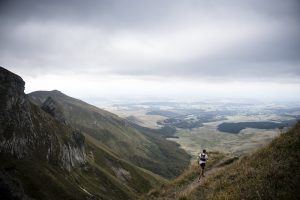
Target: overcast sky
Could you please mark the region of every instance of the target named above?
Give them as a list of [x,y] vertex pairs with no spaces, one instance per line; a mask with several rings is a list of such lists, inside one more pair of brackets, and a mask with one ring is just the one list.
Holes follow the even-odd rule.
[[177,100],[200,100],[204,98],[239,98],[284,99],[300,100],[300,0],[294,0],[176,0],[60,0],[18,0],[0,0],[0,65],[22,76],[26,83],[26,92],[57,89],[65,93],[93,103],[102,100]]

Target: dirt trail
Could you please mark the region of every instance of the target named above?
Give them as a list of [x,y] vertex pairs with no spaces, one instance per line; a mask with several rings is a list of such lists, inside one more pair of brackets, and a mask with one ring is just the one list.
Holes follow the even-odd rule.
[[160,193],[156,191],[155,190],[153,194],[147,197],[140,199],[148,199],[155,200],[159,199],[164,200],[174,200],[185,199],[192,193],[200,187],[205,186],[204,184],[206,180],[214,174],[228,166],[229,166],[239,159],[238,157],[226,156],[225,157],[219,160],[215,163],[208,169],[205,172],[205,177],[202,177],[199,182],[198,180],[198,176],[196,177],[192,180],[187,183],[178,185],[173,185],[174,188],[162,189],[162,193],[158,194]]
[[180,199],[180,197],[183,197],[190,193],[192,191],[199,186],[209,177],[215,173],[219,171],[224,168],[224,167],[229,165],[233,163],[227,164],[226,163],[227,161],[234,158],[231,158],[227,157],[222,159],[213,165],[210,169],[205,172],[205,177],[201,177],[200,181],[198,181],[198,177],[197,177],[189,184],[185,187],[179,191],[176,192],[174,196],[175,196],[175,199]]

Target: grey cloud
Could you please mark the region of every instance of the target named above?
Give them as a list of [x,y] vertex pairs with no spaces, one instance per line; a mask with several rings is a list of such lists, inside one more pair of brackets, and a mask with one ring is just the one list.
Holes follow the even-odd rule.
[[82,0],[55,0],[51,1],[45,0],[28,0],[24,1],[14,0],[2,0],[0,10],[1,22],[8,20],[8,24],[12,19],[15,23],[30,20],[40,20],[45,22],[54,20],[62,22],[86,23],[88,24],[93,23],[101,25],[101,23],[106,25],[110,24],[119,26],[123,24],[127,26],[132,25],[138,26],[142,24],[146,26],[154,24],[159,24],[164,21],[169,22],[179,20],[192,13],[196,13],[195,17],[211,17],[212,14],[215,17],[229,15],[240,17],[248,16],[242,14],[252,13],[262,17],[270,17],[273,19],[297,20],[300,15],[299,12],[300,5],[297,0],[289,0],[285,1],[277,0],[260,0],[244,1],[234,0],[228,1],[224,0],[210,1],[189,0],[185,1],[163,0],[164,1],[156,0],[147,1],[133,0],[122,1],[118,0],[90,0],[86,1]]
[[[197,0],[183,1],[142,1],[138,0],[120,1],[114,0],[64,1],[30,0],[24,1],[2,0],[0,4],[0,57],[1,65],[11,67],[30,75],[34,70],[36,74],[47,72],[52,73],[76,72],[99,71],[100,75],[104,72],[121,75],[142,76],[176,76],[184,78],[214,78],[265,79],[292,78],[299,79],[300,75],[300,3],[296,0],[283,1],[279,0],[219,1],[201,1]],[[191,44],[185,45],[190,36],[188,32],[179,39],[173,38],[162,51],[165,55],[160,56],[155,54],[155,49],[151,52],[151,45],[162,45],[169,36],[160,38],[160,35],[171,35],[175,32],[183,30],[187,27],[191,29],[191,35],[194,29],[204,27],[200,34],[216,34],[207,44],[211,53],[201,52]],[[221,47],[213,40],[224,34],[218,26],[222,25],[225,30],[227,25],[238,32],[240,27],[247,28],[249,23],[249,29],[265,29],[256,31],[252,34],[241,33],[242,38],[236,38],[237,43],[229,43]],[[167,55],[175,53],[180,54],[180,47],[175,44],[181,42],[185,48],[182,52],[190,50],[193,55]],[[150,50],[134,58],[135,52],[139,53],[138,48],[143,48],[143,44],[147,46]],[[130,43],[127,51],[127,36],[134,33],[129,39],[138,39],[136,46]],[[213,31],[206,33],[204,28],[208,25],[218,32]],[[115,43],[124,42],[124,47],[114,46]],[[183,56],[179,60],[175,58]],[[126,53],[130,54],[127,59]],[[228,39],[223,35],[224,40]],[[129,53],[132,47],[133,52]]]

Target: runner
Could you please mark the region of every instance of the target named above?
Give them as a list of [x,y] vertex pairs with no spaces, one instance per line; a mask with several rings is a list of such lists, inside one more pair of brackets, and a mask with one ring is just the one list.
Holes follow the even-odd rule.
[[207,159],[208,161],[208,156],[205,149],[204,149],[202,153],[200,153],[198,157],[200,168],[201,166],[201,170],[198,181],[200,181],[200,180],[202,176],[205,177],[204,175],[204,171],[206,163]]

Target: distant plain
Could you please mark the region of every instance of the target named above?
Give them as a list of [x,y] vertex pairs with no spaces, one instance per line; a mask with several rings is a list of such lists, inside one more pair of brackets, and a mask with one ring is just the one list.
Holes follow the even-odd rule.
[[280,128],[260,129],[248,127],[244,128],[236,134],[227,132],[223,132],[218,129],[219,125],[223,123],[230,123],[234,124],[240,122],[267,122],[276,123],[293,122],[299,120],[300,112],[300,106],[296,104],[284,103],[264,103],[259,102],[251,103],[243,101],[238,103],[229,101],[225,102],[221,101],[203,102],[187,103],[167,102],[114,105],[106,109],[132,122],[145,127],[158,129],[164,126],[170,126],[176,128],[174,135],[168,139],[176,142],[190,154],[194,157],[199,153],[201,149],[208,149],[208,151],[219,151],[239,156],[252,151],[270,142],[275,137],[279,135],[283,130],[288,128],[288,126]]

